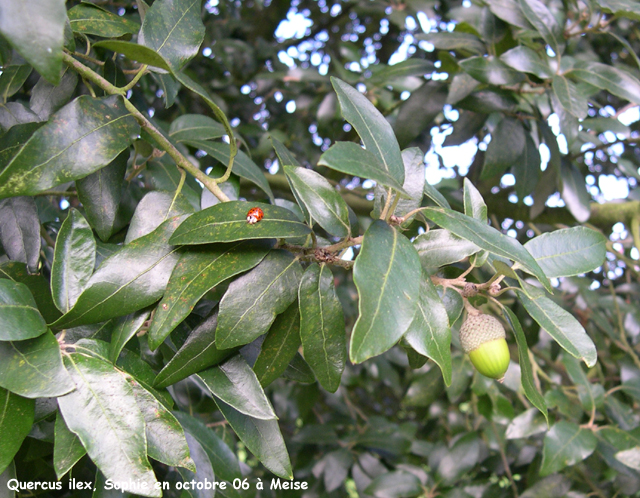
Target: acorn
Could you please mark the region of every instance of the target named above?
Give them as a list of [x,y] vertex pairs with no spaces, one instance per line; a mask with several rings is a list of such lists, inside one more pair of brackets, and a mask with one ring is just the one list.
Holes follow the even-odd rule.
[[499,320],[490,315],[479,313],[475,314],[469,314],[466,320],[460,328],[460,342],[463,349],[468,355],[473,365],[481,374],[494,379],[502,379],[509,365],[510,357],[505,331]]

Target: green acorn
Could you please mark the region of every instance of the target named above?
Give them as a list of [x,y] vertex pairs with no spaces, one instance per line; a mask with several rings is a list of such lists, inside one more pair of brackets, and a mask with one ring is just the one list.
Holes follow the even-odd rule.
[[463,349],[469,356],[472,363],[481,374],[494,379],[502,379],[508,367],[510,360],[509,350],[505,338],[505,331],[499,320],[489,314],[469,314],[466,320],[460,328],[460,342]]

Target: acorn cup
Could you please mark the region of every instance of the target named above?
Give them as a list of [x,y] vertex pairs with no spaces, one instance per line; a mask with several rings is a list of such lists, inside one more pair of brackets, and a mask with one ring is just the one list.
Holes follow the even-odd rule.
[[460,342],[463,349],[468,355],[475,368],[484,376],[502,381],[509,365],[510,357],[505,331],[499,320],[490,315],[478,313],[479,314],[470,314],[460,328]]

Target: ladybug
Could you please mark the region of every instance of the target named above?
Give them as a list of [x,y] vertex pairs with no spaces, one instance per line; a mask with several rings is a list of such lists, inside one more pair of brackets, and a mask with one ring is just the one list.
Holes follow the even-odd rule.
[[257,207],[252,207],[249,211],[246,218],[248,223],[251,224],[255,224],[261,220],[262,220],[264,215],[263,210]]

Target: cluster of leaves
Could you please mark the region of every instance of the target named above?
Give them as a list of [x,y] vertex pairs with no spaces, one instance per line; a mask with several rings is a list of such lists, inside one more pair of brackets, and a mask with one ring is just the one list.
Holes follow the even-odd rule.
[[[596,108],[638,102],[640,82],[626,64],[598,61],[593,45],[579,40],[621,24],[614,37],[628,60],[636,58],[625,33],[640,16],[633,2],[544,3],[539,0],[491,0],[462,7],[415,2],[389,12],[379,4],[344,3],[335,16],[323,2],[311,3],[307,14],[317,26],[307,38],[321,42],[323,32],[369,33],[377,18],[397,25],[385,39],[394,47],[407,17],[420,11],[443,21],[438,30],[414,36],[418,46],[437,49],[394,65],[379,64],[363,74],[345,69],[339,57],[359,52],[337,35],[313,48],[328,55],[339,78],[329,79],[308,68],[285,69],[276,57],[284,42],[260,44],[286,15],[290,5],[261,6],[181,0],[125,3],[0,0],[0,94],[0,235],[3,251],[0,269],[0,497],[10,479],[52,481],[68,474],[97,483],[94,496],[105,495],[104,480],[138,483],[137,495],[162,496],[155,482],[255,480],[274,476],[308,481],[307,496],[539,496],[633,494],[640,490],[638,415],[632,409],[639,398],[640,360],[634,349],[640,318],[632,303],[638,285],[614,285],[615,272],[602,276],[604,258],[635,275],[631,242],[616,248],[606,235],[614,221],[625,222],[638,240],[638,207],[592,206],[581,169],[635,173],[633,152],[602,165],[587,153],[611,146],[593,132],[616,133],[614,141],[631,142],[636,135],[611,117],[596,117]],[[467,305],[499,316],[509,329],[514,358],[502,386],[479,375],[459,349],[457,333]],[[543,213],[548,197],[559,189],[574,224],[591,219],[594,227],[537,225],[538,237],[505,235],[491,205],[491,190],[510,167],[519,201],[532,194],[527,220]],[[485,152],[479,151],[462,185],[426,183],[424,158],[433,125],[446,127],[445,106],[458,109],[448,144],[493,137]],[[269,109],[257,92],[277,94],[276,82],[295,96],[300,115]],[[190,490],[193,496],[273,496],[268,489]],[[563,152],[546,119],[555,112],[568,148]],[[319,148],[297,119],[332,137]],[[265,216],[257,224],[246,223],[247,212],[257,206]],[[542,172],[539,149],[544,143],[549,151],[549,164]],[[251,126],[245,116],[254,104],[263,106]],[[599,294],[585,273],[608,287],[608,295]],[[445,83],[434,77],[434,62],[449,76]],[[243,25],[251,8],[265,13]],[[237,92],[246,83],[252,104]],[[370,91],[366,96],[353,86],[365,82]],[[513,217],[510,205],[494,211]],[[266,174],[262,163],[285,174]],[[174,486],[163,495],[181,494]]]

